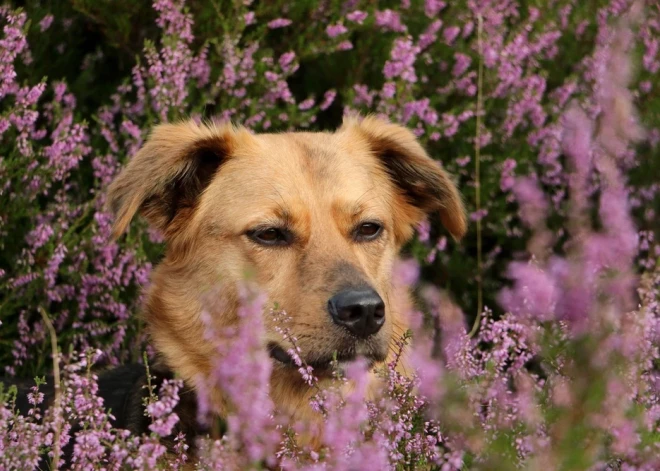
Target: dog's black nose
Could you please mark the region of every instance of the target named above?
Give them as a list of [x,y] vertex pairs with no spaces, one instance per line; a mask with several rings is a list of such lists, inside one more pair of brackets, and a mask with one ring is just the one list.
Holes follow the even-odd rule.
[[341,291],[332,297],[328,302],[328,310],[335,323],[346,328],[357,337],[366,338],[378,332],[385,322],[385,308],[384,303],[380,296],[373,289],[368,288],[364,289],[349,289]]

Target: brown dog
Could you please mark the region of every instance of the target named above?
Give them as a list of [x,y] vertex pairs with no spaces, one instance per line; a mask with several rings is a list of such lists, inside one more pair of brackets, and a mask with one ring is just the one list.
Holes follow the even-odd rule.
[[[321,375],[328,367],[335,353],[342,362],[363,355],[374,365],[387,360],[394,352],[393,343],[404,333],[407,293],[397,292],[392,282],[392,267],[403,244],[412,237],[415,225],[430,213],[438,213],[444,226],[456,240],[466,232],[466,218],[459,192],[445,171],[427,155],[410,130],[369,116],[362,120],[349,117],[335,133],[302,132],[258,135],[230,125],[198,125],[192,122],[160,125],[109,188],[109,206],[116,216],[115,235],[120,236],[138,211],[165,236],[167,246],[165,260],[154,270],[144,314],[155,346],[167,365],[193,387],[197,378],[209,376],[215,347],[204,340],[201,298],[205,291],[221,282],[225,312],[214,320],[222,327],[236,322],[237,284],[249,269],[262,290],[291,316],[290,331],[297,338],[303,360]],[[302,405],[311,392],[285,354],[288,348],[270,318],[266,318],[267,344],[274,362],[271,380],[271,397],[279,409],[299,419],[311,411]],[[217,397],[215,406],[222,415],[222,398]]]

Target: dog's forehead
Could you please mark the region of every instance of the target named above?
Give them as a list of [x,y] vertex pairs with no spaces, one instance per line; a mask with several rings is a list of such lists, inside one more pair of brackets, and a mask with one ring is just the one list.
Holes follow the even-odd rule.
[[234,177],[248,181],[268,182],[264,189],[270,188],[279,192],[289,192],[298,193],[306,189],[326,193],[339,193],[348,197],[353,193],[360,194],[374,184],[374,179],[381,171],[376,160],[366,151],[362,152],[346,144],[345,140],[336,134],[324,133],[284,133],[255,135],[258,145],[243,149],[239,146],[236,150],[235,156]]
[[330,214],[357,214],[362,211],[369,211],[376,216],[385,218],[391,195],[389,179],[376,158],[367,150],[337,135],[320,133],[287,133],[277,134],[256,135],[247,142],[236,145],[230,157],[221,167],[212,184],[205,193],[202,213],[209,223],[232,230],[242,230],[261,221],[269,221],[275,218],[291,218],[301,221],[315,220],[319,225],[328,222]]
[[320,132],[316,133],[297,132],[277,135],[264,135],[260,138],[267,149],[274,150],[273,155],[280,161],[286,161],[290,164],[296,166],[296,170],[311,174],[317,181],[327,180],[332,181],[344,178],[352,172],[356,173],[358,177],[367,174],[371,163],[367,156],[356,152],[346,145],[345,141],[340,135]]

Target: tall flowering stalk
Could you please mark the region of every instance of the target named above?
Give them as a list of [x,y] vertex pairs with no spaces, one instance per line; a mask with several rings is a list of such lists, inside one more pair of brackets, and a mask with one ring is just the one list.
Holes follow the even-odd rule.
[[[226,459],[245,469],[257,466],[262,462],[272,463],[279,437],[276,425],[273,404],[269,396],[269,381],[271,370],[271,362],[263,344],[265,300],[265,296],[249,284],[238,286],[241,305],[238,310],[238,325],[220,330],[214,327],[213,318],[223,314],[214,310],[223,308],[214,305],[212,298],[208,303],[211,309],[204,314],[209,340],[216,345],[217,353],[209,381],[202,381],[199,386],[202,390],[202,413],[211,414],[218,413],[221,406],[217,392],[223,393],[222,405],[224,410],[223,419],[227,422],[228,433],[222,446],[225,451]],[[210,404],[206,401],[217,401]]]

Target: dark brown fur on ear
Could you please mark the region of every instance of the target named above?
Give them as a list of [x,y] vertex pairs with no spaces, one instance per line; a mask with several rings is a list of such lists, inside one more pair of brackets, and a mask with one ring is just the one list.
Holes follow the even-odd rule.
[[427,214],[435,211],[439,212],[442,223],[456,241],[463,237],[467,229],[467,218],[461,197],[449,174],[443,170],[439,163],[430,158],[411,131],[401,126],[370,116],[360,120],[351,117],[344,123],[344,127],[356,129],[368,142],[370,148],[380,161],[402,192],[409,204]]
[[180,231],[190,219],[200,195],[209,184],[221,164],[232,152],[236,132],[230,125],[214,126],[198,125],[192,121],[175,124],[163,124],[156,127],[145,144],[116,178],[109,187],[107,205],[115,216],[113,234],[116,238],[125,231],[136,212],[140,212],[152,226],[160,231],[168,238]]

